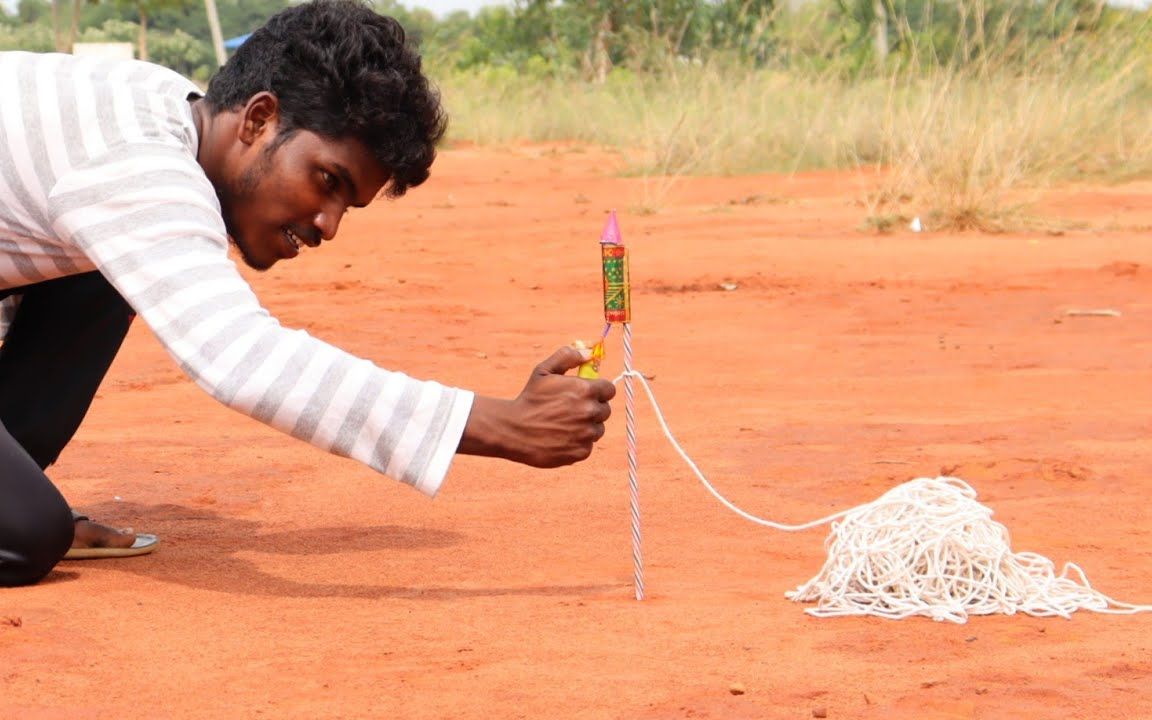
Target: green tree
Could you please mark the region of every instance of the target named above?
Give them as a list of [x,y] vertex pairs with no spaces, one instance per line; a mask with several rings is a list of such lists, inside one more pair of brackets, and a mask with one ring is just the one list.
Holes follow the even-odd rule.
[[[250,33],[272,16],[289,5],[288,0],[220,0],[217,5],[223,36],[228,38]],[[187,1],[153,9],[151,16],[151,25],[155,30],[169,32],[181,30],[194,37],[207,42],[211,40],[207,17],[203,3],[198,0]]]
[[17,11],[18,18],[22,23],[29,24],[36,23],[50,13],[50,5],[43,0],[20,0]]
[[152,44],[152,57],[155,62],[172,69],[191,79],[201,82],[207,82],[216,67],[214,52],[209,43],[195,37],[178,29],[171,33],[157,33]]
[[125,16],[134,20],[138,25],[137,48],[137,55],[139,59],[147,61],[151,58],[148,39],[150,17],[155,13],[168,9],[176,9],[189,4],[190,0],[114,0],[116,5],[121,8]]

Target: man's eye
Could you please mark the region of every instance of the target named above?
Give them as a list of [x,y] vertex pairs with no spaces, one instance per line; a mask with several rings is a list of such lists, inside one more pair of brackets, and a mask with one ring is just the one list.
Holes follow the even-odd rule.
[[338,185],[338,181],[335,175],[326,171],[322,171],[322,180],[326,189],[333,191],[337,189]]

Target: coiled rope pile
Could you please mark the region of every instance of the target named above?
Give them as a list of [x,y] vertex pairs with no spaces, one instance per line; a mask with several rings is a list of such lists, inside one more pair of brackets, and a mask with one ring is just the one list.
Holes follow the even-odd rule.
[[854,509],[835,523],[825,544],[827,560],[817,576],[785,595],[794,601],[818,603],[805,612],[820,617],[871,615],[895,619],[921,615],[940,621],[965,622],[969,615],[1012,614],[1020,612],[1039,617],[1056,616],[1067,618],[1078,609],[1120,614],[1148,611],[1152,608],[1118,602],[1092,588],[1080,567],[1068,563],[1058,576],[1052,562],[1039,554],[1011,551],[1008,529],[992,519],[992,510],[976,500],[976,491],[957,477],[919,478],[894,488],[875,501]]
[[730,510],[750,521],[779,530],[798,531],[832,522],[831,532],[826,541],[827,561],[816,576],[785,596],[795,601],[817,603],[804,612],[821,617],[870,615],[893,619],[922,616],[964,624],[970,615],[1025,613],[1041,617],[1057,616],[1068,618],[1078,609],[1115,614],[1152,613],[1152,605],[1136,605],[1115,600],[1093,589],[1080,567],[1069,562],[1058,576],[1052,562],[1039,554],[1012,551],[1007,527],[991,519],[992,510],[976,500],[976,491],[960,479],[950,477],[920,478],[901,484],[873,502],[800,525],[788,525],[756,517],[734,505],[715,490],[673,436],[645,377],[637,371],[624,373],[641,381],[666,437],[709,492]]

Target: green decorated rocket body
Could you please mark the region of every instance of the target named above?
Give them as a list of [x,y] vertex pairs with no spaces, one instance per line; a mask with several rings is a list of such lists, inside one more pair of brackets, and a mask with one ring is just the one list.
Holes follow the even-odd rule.
[[606,323],[630,323],[630,291],[627,249],[622,242],[615,212],[612,211],[601,237],[603,289],[604,293],[604,314]]

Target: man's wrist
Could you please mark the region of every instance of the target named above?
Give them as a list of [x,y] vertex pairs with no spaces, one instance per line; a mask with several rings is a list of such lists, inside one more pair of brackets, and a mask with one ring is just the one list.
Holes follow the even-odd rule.
[[509,449],[513,440],[509,431],[512,401],[476,395],[456,453],[481,456],[510,458]]

